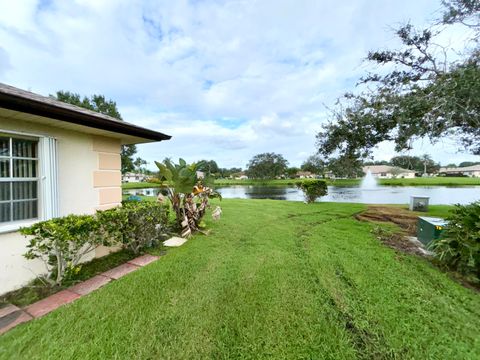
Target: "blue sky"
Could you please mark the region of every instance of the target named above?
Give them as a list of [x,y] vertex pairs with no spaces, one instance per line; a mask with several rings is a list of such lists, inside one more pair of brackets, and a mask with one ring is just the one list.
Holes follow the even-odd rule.
[[[408,21],[421,27],[439,16],[439,0],[409,0],[279,1],[275,0],[251,1],[123,1],[119,0],[47,1],[23,0],[19,1],[0,1],[0,82],[47,95],[61,89],[77,92],[83,95],[102,94],[116,101],[124,120],[173,135],[172,141],[139,146],[139,154],[151,164],[168,156],[192,161],[204,158],[215,159],[221,167],[244,166],[252,156],[260,152],[273,151],[283,154],[291,164],[298,166],[307,156],[315,151],[315,135],[327,118],[327,109],[344,92],[354,90],[356,80],[368,69],[363,59],[369,50],[398,45],[391,28]],[[417,141],[411,154],[431,153],[436,161],[444,163],[479,159],[466,154],[458,154],[453,140],[444,139],[434,147],[427,141]],[[392,144],[383,143],[375,153],[377,159],[389,159],[394,153]],[[452,31],[443,41],[449,42],[459,34]]]

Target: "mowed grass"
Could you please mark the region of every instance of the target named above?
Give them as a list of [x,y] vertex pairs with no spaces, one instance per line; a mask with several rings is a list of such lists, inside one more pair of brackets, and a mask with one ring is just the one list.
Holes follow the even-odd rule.
[[[412,212],[412,214],[419,216],[437,217],[442,218],[447,218],[450,214],[450,212],[456,207],[453,205],[428,205],[428,212]],[[386,207],[400,208],[405,210],[409,210],[409,206],[400,204],[382,204],[379,206]],[[151,201],[156,200],[156,197],[144,197],[145,200]],[[375,206],[377,205],[372,205]]]
[[153,188],[162,187],[162,184],[153,182],[130,182],[128,183],[122,183],[122,189],[128,190],[129,189],[136,189],[149,188]]
[[223,216],[220,222],[207,221],[212,233],[208,236],[197,235],[180,248],[171,249],[160,260],[38,320],[20,326],[0,337],[0,359],[78,359],[111,358],[139,359],[250,358],[298,359],[303,358],[330,359],[475,359],[480,357],[480,298],[478,294],[461,286],[422,259],[397,253],[381,245],[370,233],[374,225],[353,220],[352,216],[365,208],[359,204],[320,203],[308,205],[298,202],[259,200],[222,200]]

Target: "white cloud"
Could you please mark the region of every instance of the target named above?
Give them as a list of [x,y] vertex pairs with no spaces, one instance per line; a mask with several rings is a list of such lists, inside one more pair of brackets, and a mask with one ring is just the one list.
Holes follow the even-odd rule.
[[[52,93],[60,89],[86,94],[100,93],[117,101],[123,117],[128,121],[173,135],[172,141],[140,146],[140,155],[150,162],[169,156],[189,159],[213,158],[222,166],[244,166],[252,155],[265,151],[281,152],[293,165],[299,165],[315,148],[315,135],[326,118],[325,104],[331,105],[336,97],[349,90],[365,69],[362,60],[369,49],[397,45],[389,27],[407,21],[421,25],[430,21],[439,7],[439,1],[350,0],[341,2],[329,0],[253,1],[156,1],[33,0],[0,3],[0,81],[44,94]],[[435,152],[436,160],[465,158],[441,147],[425,146],[420,152]],[[393,154],[391,145],[381,145],[379,156]]]

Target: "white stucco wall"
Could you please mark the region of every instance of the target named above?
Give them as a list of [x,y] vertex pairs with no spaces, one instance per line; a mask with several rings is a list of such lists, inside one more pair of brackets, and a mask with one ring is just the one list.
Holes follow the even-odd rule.
[[388,172],[383,175],[382,177],[382,173],[373,173],[372,175],[377,178],[381,179],[408,178],[415,178],[415,173],[403,173],[395,174]]
[[470,177],[480,177],[480,171],[470,171],[466,173],[463,174]]
[[[24,132],[41,136],[56,137],[58,146],[59,215],[64,216],[70,214],[90,214],[101,208],[99,192],[103,190],[100,186],[95,187],[93,174],[99,170],[99,152],[94,150],[93,144],[95,139],[98,144],[99,138],[93,135],[19,120],[5,119],[0,117],[0,131],[5,130]],[[43,263],[35,260],[25,260],[22,255],[26,252],[27,240],[17,232],[0,233],[0,294],[19,288],[35,278],[35,274],[40,274],[45,272]],[[115,139],[108,139],[114,142],[118,142],[118,153],[120,150],[120,141]],[[88,258],[92,258],[96,254],[92,253]],[[118,187],[121,185],[119,180]]]
[[401,173],[401,174],[396,177],[403,178],[415,178],[415,173]]

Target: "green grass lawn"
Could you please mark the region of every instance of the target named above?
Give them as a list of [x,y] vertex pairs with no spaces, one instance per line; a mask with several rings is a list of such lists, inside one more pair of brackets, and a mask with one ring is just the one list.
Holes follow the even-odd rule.
[[[413,212],[413,214],[420,216],[425,216],[445,218],[449,215],[449,212],[456,206],[452,205],[429,205],[428,210],[428,212]],[[401,208],[406,210],[410,209],[408,205],[394,204],[391,205],[382,205],[380,206],[390,207],[394,207]],[[151,201],[148,197],[144,197],[145,199],[146,200]],[[152,200],[156,200],[156,198],[152,197],[151,196]]]
[[131,182],[129,183],[122,183],[122,189],[128,190],[129,189],[133,189],[152,188],[161,187],[161,184],[157,183],[147,182]]
[[319,203],[308,205],[298,202],[259,200],[224,200],[220,203],[224,212],[221,221],[214,223],[209,219],[210,236],[197,235],[180,248],[171,249],[160,260],[38,320],[20,326],[0,337],[0,359],[69,359],[118,358],[133,359],[249,358],[382,359],[478,359],[480,355],[480,295],[458,284],[423,259],[397,253],[379,243],[372,235],[373,224],[355,221],[351,216],[365,208],[359,204]]

